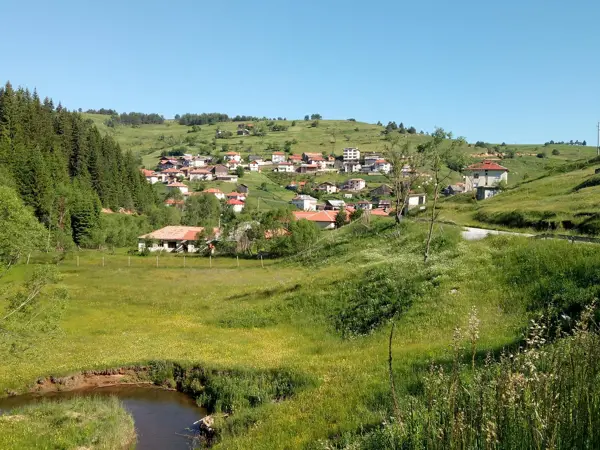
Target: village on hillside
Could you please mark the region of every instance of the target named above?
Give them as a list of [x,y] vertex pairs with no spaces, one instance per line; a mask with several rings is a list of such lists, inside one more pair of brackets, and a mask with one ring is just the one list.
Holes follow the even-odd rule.
[[[363,153],[357,147],[344,148],[342,156],[327,155],[320,153],[289,154],[274,150],[269,158],[258,155],[249,155],[245,158],[238,152],[228,151],[221,157],[184,154],[179,156],[161,157],[155,170],[142,169],[143,175],[150,184],[163,183],[169,193],[177,192],[177,196],[170,196],[164,201],[167,206],[184,208],[186,200],[195,195],[212,195],[229,206],[234,213],[242,213],[251,194],[248,184],[240,182],[246,171],[262,173],[287,174],[289,179],[285,189],[296,193],[289,203],[294,209],[292,213],[294,220],[304,219],[314,223],[319,229],[327,230],[336,229],[336,215],[341,211],[345,211],[348,222],[356,211],[373,216],[389,217],[396,212],[392,209],[394,192],[389,183],[381,183],[370,189],[364,176],[387,176],[392,170],[392,165],[381,154],[373,152]],[[502,184],[507,182],[507,169],[493,161],[485,160],[465,168],[462,182],[449,185],[441,191],[447,196],[468,192],[473,192],[478,200],[486,199],[500,192]],[[194,252],[198,250],[193,244],[198,234],[205,232],[195,227],[178,226],[165,228],[140,237],[139,250],[143,250],[149,238],[156,242],[149,250]],[[407,198],[406,210],[425,211],[427,200],[426,187],[431,177],[427,174],[419,174],[422,180],[420,192],[411,191]],[[210,183],[215,182],[235,184],[235,189],[227,193],[215,186],[196,191],[190,190],[190,184],[195,182]],[[296,181],[294,176],[320,175],[326,178],[330,173],[332,181]],[[409,176],[413,169],[407,164],[401,168],[401,176]],[[238,127],[238,134],[249,132],[250,124]],[[342,182],[337,182],[332,179],[345,174],[349,177]],[[211,238],[218,237],[221,230],[217,229],[210,233]],[[320,202],[315,195],[322,195],[329,197]]]

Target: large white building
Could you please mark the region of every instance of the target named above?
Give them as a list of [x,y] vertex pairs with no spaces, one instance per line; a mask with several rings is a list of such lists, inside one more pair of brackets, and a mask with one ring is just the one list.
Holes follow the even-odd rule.
[[360,160],[360,152],[358,148],[344,148],[343,153],[343,160],[346,161],[356,161]]
[[291,203],[299,209],[306,211],[315,211],[317,203],[317,199],[316,199],[309,195],[299,195],[292,199]]
[[465,191],[477,191],[477,195],[480,200],[495,195],[498,191],[497,187],[502,182],[508,182],[508,169],[492,161],[486,160],[469,166],[464,171]]

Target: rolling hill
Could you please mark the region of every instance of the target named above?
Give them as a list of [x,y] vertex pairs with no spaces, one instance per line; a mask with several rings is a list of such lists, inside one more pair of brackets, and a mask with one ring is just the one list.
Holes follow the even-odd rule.
[[[475,161],[493,157],[493,148],[515,155],[500,162],[510,170],[508,185],[511,189],[497,197],[475,205],[459,199],[443,202],[441,218],[464,224],[484,224],[508,227],[528,227],[558,229],[570,229],[581,232],[591,232],[588,226],[579,227],[585,222],[589,224],[597,188],[587,188],[575,193],[572,188],[594,172],[592,166],[568,172],[569,163],[588,160],[596,155],[596,148],[586,146],[529,144],[525,145],[488,145],[489,150],[469,144],[462,149]],[[83,114],[96,124],[101,131],[114,137],[125,150],[130,150],[141,159],[142,166],[153,169],[161,153],[178,150],[188,153],[221,155],[226,151],[237,151],[246,157],[252,153],[270,157],[271,151],[282,150],[287,141],[292,153],[317,152],[340,155],[345,147],[357,147],[362,151],[381,151],[386,143],[382,126],[346,120],[321,120],[316,127],[311,126],[311,121],[275,121],[287,127],[286,131],[269,132],[264,136],[236,136],[238,122],[229,122],[200,126],[200,131],[192,132],[192,127],[181,125],[170,119],[159,125],[124,126],[110,127],[104,123],[109,116],[96,114]],[[280,206],[288,202],[292,194],[284,189],[284,183],[279,178],[295,178],[293,174],[272,178],[267,172],[246,174],[244,180],[253,187],[254,196],[248,200],[254,206],[258,206],[259,196],[262,207],[269,208]],[[430,137],[422,134],[403,134],[401,138],[416,145],[426,142]],[[328,174],[319,176],[320,181],[340,182],[349,177],[344,174]],[[230,139],[215,139],[216,129],[233,132]],[[233,187],[224,183],[208,183],[229,192]],[[372,185],[386,181],[382,176],[367,180]],[[460,181],[461,177],[457,172],[451,181]],[[255,189],[264,183],[268,184],[266,190]]]

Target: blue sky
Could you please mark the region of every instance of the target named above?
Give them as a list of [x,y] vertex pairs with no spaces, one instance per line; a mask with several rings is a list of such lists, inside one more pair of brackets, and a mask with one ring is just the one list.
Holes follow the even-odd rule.
[[513,143],[537,143],[549,140],[585,139],[595,145],[595,124],[600,118],[600,1],[512,0],[493,2],[479,0],[363,1],[311,0],[290,4],[270,0],[213,2],[185,0],[177,2],[146,0],[87,2],[77,1],[3,0],[3,37],[0,41],[0,80],[33,88],[70,108],[113,108],[119,111],[158,112],[168,118],[183,112],[219,112],[299,118],[316,111],[325,118],[354,119],[370,122],[395,120],[428,131],[439,125],[471,140]]

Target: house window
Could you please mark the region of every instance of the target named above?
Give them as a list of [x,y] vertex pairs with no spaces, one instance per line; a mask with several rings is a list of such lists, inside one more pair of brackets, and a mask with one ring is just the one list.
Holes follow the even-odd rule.
[[177,248],[176,247],[176,244],[178,244],[174,241],[169,241],[168,244],[168,248],[173,249]]
[[474,175],[474,179],[479,179],[479,173],[475,173]]
[[418,200],[418,204],[420,205],[424,204],[424,198],[423,196],[419,196]]

